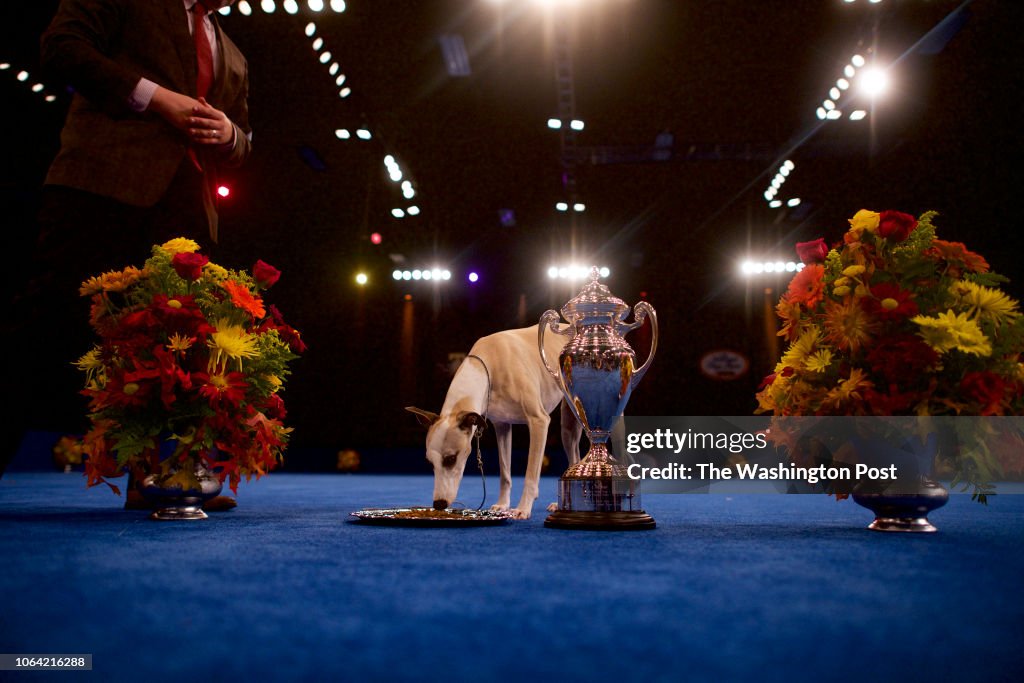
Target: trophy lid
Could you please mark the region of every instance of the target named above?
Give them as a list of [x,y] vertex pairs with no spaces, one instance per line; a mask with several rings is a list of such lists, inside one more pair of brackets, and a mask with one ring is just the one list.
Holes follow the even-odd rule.
[[612,315],[616,320],[623,320],[629,313],[630,308],[624,301],[613,295],[605,285],[599,283],[599,269],[595,266],[590,269],[589,281],[577,295],[566,303],[561,309],[561,313],[565,320],[572,322],[578,319],[587,317]]

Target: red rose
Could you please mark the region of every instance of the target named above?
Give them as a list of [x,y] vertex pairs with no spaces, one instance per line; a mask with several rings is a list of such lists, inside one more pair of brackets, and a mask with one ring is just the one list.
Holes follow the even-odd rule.
[[820,263],[824,261],[828,253],[828,248],[823,238],[819,238],[813,241],[796,243],[795,248],[798,256],[802,262],[806,264],[813,263]]
[[201,276],[203,267],[209,262],[209,258],[199,253],[186,253],[182,252],[174,255],[172,261],[172,266],[181,279],[192,281],[197,280]]
[[260,287],[265,289],[270,287],[277,282],[281,274],[279,270],[259,259],[253,267],[253,274],[254,278]]
[[889,210],[880,212],[878,234],[889,241],[900,242],[906,240],[917,225],[917,220],[912,216],[908,214],[896,211]]
[[965,374],[960,385],[960,389],[966,397],[980,403],[980,415],[998,415],[1003,413],[1001,405],[1005,394],[1006,382],[1000,377],[989,371],[976,371]]

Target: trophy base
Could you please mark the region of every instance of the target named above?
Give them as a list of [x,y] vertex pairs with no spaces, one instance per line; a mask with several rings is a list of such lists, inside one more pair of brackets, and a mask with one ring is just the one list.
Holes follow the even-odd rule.
[[557,510],[548,516],[544,523],[545,527],[558,529],[612,531],[649,530],[656,528],[656,522],[650,515],[643,511],[620,511],[608,512]]

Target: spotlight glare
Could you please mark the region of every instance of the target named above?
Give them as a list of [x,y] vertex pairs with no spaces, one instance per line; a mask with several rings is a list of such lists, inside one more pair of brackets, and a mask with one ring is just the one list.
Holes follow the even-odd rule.
[[230,194],[230,188],[225,185],[219,185],[216,191],[218,196],[223,198],[227,198]]
[[422,274],[423,279],[427,281],[428,281],[434,278],[434,274],[432,271],[428,271],[424,270]]
[[324,4],[322,0],[308,0],[308,6],[311,11],[315,12],[319,12],[323,10]]
[[405,211],[400,208],[394,208],[391,212],[394,217],[399,219],[405,217]]
[[27,81],[29,77],[29,73],[26,71],[21,71],[16,76],[17,80],[22,82]]
[[412,279],[412,274],[410,271],[406,270],[402,272],[402,278],[405,282]]
[[845,77],[849,78],[853,78],[856,73],[856,70],[853,65],[848,64],[844,68],[844,73]]
[[554,279],[559,276],[559,270],[556,266],[552,266],[547,270],[547,274],[549,278]]
[[351,89],[348,87],[344,87],[346,88],[342,88],[339,92],[339,97],[344,99],[348,97],[351,93]]
[[796,264],[797,263],[789,261],[791,262],[786,262],[785,267],[786,272],[795,272],[796,268]]
[[412,271],[412,277],[414,280],[418,280],[422,279],[423,273],[419,270],[417,269]]
[[261,0],[261,7],[265,13],[269,14],[273,14],[276,8],[274,0]]
[[861,55],[857,54],[851,58],[851,64],[856,67],[859,68],[865,65],[866,61]]
[[831,100],[826,100],[823,102],[823,106],[826,110],[830,111],[835,109],[835,103]]
[[419,207],[414,205],[415,206],[411,206],[407,207],[407,212],[409,215],[414,216],[419,215],[420,211]]
[[829,94],[832,100],[837,100],[841,97],[841,93],[839,87],[831,87]]
[[479,275],[475,272],[470,272],[466,278],[470,281],[468,282],[474,283],[478,282],[479,278]]
[[839,110],[830,110],[827,115],[827,119],[834,120],[838,119],[842,117],[842,112]]
[[888,75],[883,69],[877,68],[871,68],[863,73],[860,78],[860,86],[863,93],[870,97],[875,97],[884,93],[889,85],[889,79]]
[[565,202],[560,202],[556,203],[555,207],[557,211],[564,212],[568,210],[568,204]]
[[312,42],[312,47],[315,51],[319,51],[323,46],[324,42],[322,38],[318,37]]
[[371,234],[370,239],[371,243],[375,245],[380,245],[382,242],[382,234],[375,232]]
[[336,13],[343,13],[346,9],[346,3],[342,0],[330,0],[330,6],[332,10]]
[[357,129],[356,134],[359,139],[366,140],[371,140],[371,134],[369,130],[364,128],[359,128],[361,129]]
[[32,86],[31,90],[37,93],[42,91],[45,87],[42,83],[37,83]]
[[361,286],[367,284],[368,278],[367,274],[360,272],[355,277],[356,283]]
[[849,116],[850,120],[855,121],[861,120],[865,118],[867,113],[863,110],[856,110],[851,112]]
[[609,277],[610,273],[610,269],[607,267],[601,267],[599,271],[600,276],[605,278]]
[[296,0],[284,0],[283,5],[284,10],[289,14],[293,15],[297,13],[299,8]]
[[53,102],[57,99],[55,95],[48,95],[44,98],[46,102]]
[[446,269],[441,272],[441,276],[443,280],[450,280],[451,278],[451,272]]
[[580,131],[584,130],[585,123],[581,120],[575,119],[570,122],[570,128],[575,131]]
[[581,203],[575,203],[573,206],[574,211],[577,212],[581,212],[585,211],[585,204]]
[[335,129],[335,135],[340,139],[345,140],[350,139],[351,133],[346,129]]
[[250,16],[252,11],[250,4],[245,0],[241,0],[238,4],[238,9],[241,14],[245,16]]
[[770,201],[772,199],[773,195],[771,192],[767,191],[763,195],[766,201]]
[[549,118],[547,122],[548,128],[556,130],[561,128],[562,122],[558,119],[553,118]]
[[798,198],[792,198],[787,201],[787,206],[791,207],[795,207],[798,206],[801,202],[802,201]]
[[0,63],[0,70],[6,70],[10,69],[11,65],[9,62],[2,62],[4,63]]
[[392,274],[394,280],[401,280],[403,275],[403,274],[401,270],[395,270]]
[[335,81],[337,86],[339,87],[343,85],[346,79],[346,75],[344,74],[340,74]]
[[836,84],[839,89],[843,90],[847,90],[850,86],[849,81],[845,78],[838,79]]
[[782,206],[782,204],[781,200],[773,200],[769,202],[769,207],[772,208],[778,208]]
[[320,55],[319,60],[323,65],[330,61],[331,57],[331,53],[329,51],[325,51]]
[[332,77],[339,72],[340,68],[338,62],[333,62],[329,68],[329,73]]
[[787,160],[783,163],[783,167],[787,168],[791,171],[795,169],[795,164],[791,160]]
[[311,37],[315,34],[316,30],[316,26],[314,22],[308,22],[305,28],[305,34],[307,37]]
[[822,107],[818,107],[816,111],[817,118],[821,120],[825,119],[827,114],[826,110]]

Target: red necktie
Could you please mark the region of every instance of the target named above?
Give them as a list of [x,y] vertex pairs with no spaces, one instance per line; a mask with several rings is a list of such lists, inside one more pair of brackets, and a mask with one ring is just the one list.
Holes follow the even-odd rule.
[[213,80],[213,61],[211,47],[205,28],[204,19],[209,10],[201,2],[197,2],[192,8],[195,16],[193,30],[193,34],[197,56],[197,97],[206,97]]

